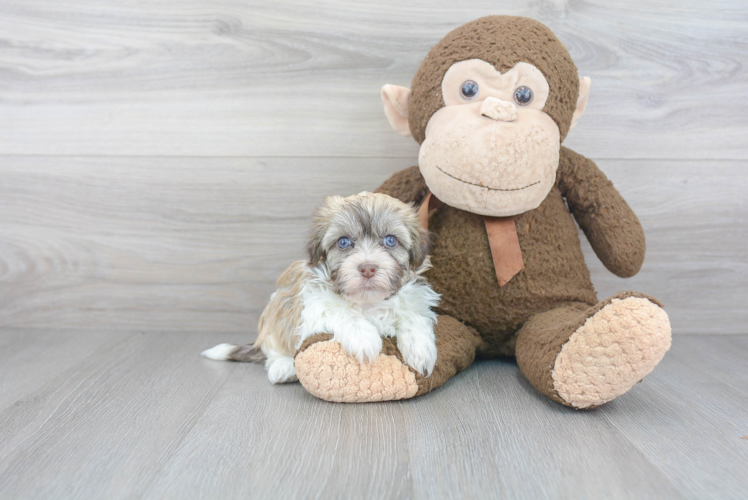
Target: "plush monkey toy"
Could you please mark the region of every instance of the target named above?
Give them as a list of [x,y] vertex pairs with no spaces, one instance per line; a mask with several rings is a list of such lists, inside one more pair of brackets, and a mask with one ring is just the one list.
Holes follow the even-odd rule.
[[567,50],[547,26],[528,18],[490,15],[454,29],[428,53],[413,80],[411,89],[386,84],[382,90],[385,112],[395,130],[420,142],[419,165],[395,174],[376,190],[421,206],[419,214],[432,235],[430,283],[442,297],[436,329],[438,356],[433,374],[427,379],[405,365],[394,342],[387,342],[375,363],[362,364],[350,357],[324,333],[307,339],[296,354],[298,379],[314,396],[333,401],[359,402],[410,398],[434,389],[471,364],[476,357],[516,356],[519,368],[536,389],[553,400],[575,408],[594,408],[628,391],[657,365],[671,345],[671,330],[667,314],[658,300],[638,292],[623,292],[599,302],[581,251],[575,219],[605,266],[619,277],[636,275],[645,257],[645,239],[639,220],[595,163],[560,145],[585,110],[591,79],[580,78]]

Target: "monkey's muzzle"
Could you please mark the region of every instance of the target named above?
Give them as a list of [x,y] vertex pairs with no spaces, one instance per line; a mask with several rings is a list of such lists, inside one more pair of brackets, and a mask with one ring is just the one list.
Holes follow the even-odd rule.
[[516,107],[513,103],[493,97],[487,97],[483,102],[480,108],[480,114],[494,120],[508,122],[516,120],[518,116]]

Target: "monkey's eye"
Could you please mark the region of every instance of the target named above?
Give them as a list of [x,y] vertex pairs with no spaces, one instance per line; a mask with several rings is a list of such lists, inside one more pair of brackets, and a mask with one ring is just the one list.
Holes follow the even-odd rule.
[[514,98],[515,102],[521,106],[529,105],[533,98],[533,94],[531,89],[525,86],[521,86],[516,89],[514,94]]
[[464,99],[468,100],[472,100],[479,92],[479,86],[475,81],[469,80],[463,83],[460,90],[461,95]]
[[337,244],[338,248],[342,249],[346,249],[353,245],[350,239],[346,237],[341,237],[337,242]]
[[397,244],[397,240],[396,236],[388,235],[383,240],[384,245],[391,248],[395,247]]

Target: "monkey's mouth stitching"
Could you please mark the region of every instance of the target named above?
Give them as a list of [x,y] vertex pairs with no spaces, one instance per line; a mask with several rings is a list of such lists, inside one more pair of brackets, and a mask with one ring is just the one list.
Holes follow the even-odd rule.
[[540,183],[542,181],[537,181],[522,187],[505,189],[495,188],[484,186],[467,181],[466,181],[448,173],[441,169],[440,167],[436,166],[436,168],[446,175],[460,182],[482,188],[492,191],[516,191],[525,189],[531,187]]

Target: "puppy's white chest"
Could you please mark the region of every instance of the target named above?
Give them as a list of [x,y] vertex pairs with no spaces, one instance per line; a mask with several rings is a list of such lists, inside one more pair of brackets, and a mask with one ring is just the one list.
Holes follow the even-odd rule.
[[381,336],[396,336],[398,319],[394,306],[389,300],[374,304],[353,304],[326,287],[308,286],[302,295],[303,309],[301,313],[301,323],[299,327],[299,333],[302,340],[308,336],[318,333],[329,333],[333,334],[343,328],[348,328],[357,321],[364,320],[375,328]]
[[361,307],[361,311],[365,319],[374,325],[382,336],[392,337],[396,336],[397,330],[397,317],[392,307],[385,301],[384,303],[375,305],[365,305]]

